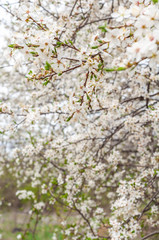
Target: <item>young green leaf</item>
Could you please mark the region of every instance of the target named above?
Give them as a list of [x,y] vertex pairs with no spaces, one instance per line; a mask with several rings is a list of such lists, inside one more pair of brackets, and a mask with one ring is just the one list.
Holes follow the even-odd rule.
[[21,49],[25,47],[21,46],[20,46],[16,44],[11,44],[9,45],[8,46],[8,47],[16,49]]
[[46,61],[45,66],[45,70],[50,70],[51,69],[51,65]]
[[158,3],[158,0],[153,0],[151,1],[155,4]]
[[106,27],[107,26],[99,26],[98,29],[99,29],[103,32],[106,33],[107,32]]

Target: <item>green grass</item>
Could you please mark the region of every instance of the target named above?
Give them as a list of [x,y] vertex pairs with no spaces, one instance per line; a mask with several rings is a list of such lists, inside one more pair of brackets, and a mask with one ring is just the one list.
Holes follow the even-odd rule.
[[[30,230],[26,236],[25,235],[25,240],[52,240],[53,233],[55,233],[56,232],[58,240],[64,240],[64,238],[61,232],[62,229],[60,225],[51,223],[51,221],[48,223],[43,222],[45,221],[40,221],[38,225],[34,236],[33,235],[31,231]],[[26,228],[25,223],[24,225],[22,220],[21,222],[23,223],[15,223],[10,213],[3,215],[3,213],[1,217],[0,228],[0,232],[2,235],[2,239],[5,240],[17,240],[17,237],[20,233],[22,236],[24,232],[22,231],[18,231],[14,233],[13,234],[13,229],[17,228],[25,230]],[[34,228],[34,224],[32,221],[31,227],[32,229]]]
[[39,226],[34,237],[33,236],[31,233],[28,234],[25,239],[28,240],[51,240],[54,232],[56,231],[58,239],[58,240],[62,240],[64,239],[62,234],[61,232],[61,228],[58,226],[41,225],[40,225]]

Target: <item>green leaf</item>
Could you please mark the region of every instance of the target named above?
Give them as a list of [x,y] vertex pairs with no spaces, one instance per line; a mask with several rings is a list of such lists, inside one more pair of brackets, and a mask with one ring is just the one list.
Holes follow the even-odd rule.
[[150,105],[147,107],[153,111],[156,109],[151,105]]
[[68,40],[71,45],[73,45],[73,42],[70,40]]
[[58,183],[57,179],[54,177],[54,180],[53,178],[52,183],[53,185],[57,185]]
[[116,70],[113,68],[104,68],[103,70],[107,72],[111,72]]
[[71,120],[72,116],[71,116],[69,117],[68,117],[66,121],[67,121],[67,122]]
[[81,97],[75,102],[82,102],[82,97]]
[[102,70],[103,64],[103,62],[102,62],[98,64],[98,71]]
[[61,194],[61,198],[67,199],[68,195],[68,193],[66,193],[62,195]]
[[43,83],[43,86],[45,86],[51,81],[47,80]]
[[51,69],[51,65],[46,61],[45,66],[45,70],[50,70]]
[[28,43],[29,44],[25,44],[29,47],[39,47],[40,45]]
[[56,46],[59,47],[62,45],[63,45],[63,43],[58,41],[57,40]]
[[123,71],[127,69],[128,68],[122,67],[120,67],[115,70],[117,71]]
[[107,26],[99,26],[98,29],[99,29],[103,32],[106,33],[107,32],[106,27]]
[[99,46],[92,46],[94,47],[90,47],[93,49],[97,49]]
[[68,117],[66,121],[67,121],[67,122],[71,120],[74,115],[74,112],[72,115]]
[[30,53],[35,57],[39,56],[37,52],[31,51]]
[[119,71],[123,71],[127,69],[124,67],[120,67],[118,68],[104,68],[103,70],[107,72]]
[[31,69],[28,74],[31,75],[33,73]]
[[11,44],[9,45],[8,46],[8,47],[16,49],[21,49],[25,47],[21,46],[20,46],[16,44]]
[[90,101],[91,101],[91,100],[88,94],[86,92],[87,98],[87,100]]
[[52,50],[52,52],[55,56],[57,53],[57,51],[55,47],[54,46],[54,50]]
[[8,47],[13,48],[14,48],[16,44],[12,44],[8,45]]
[[151,1],[155,4],[158,3],[158,0],[153,0]]

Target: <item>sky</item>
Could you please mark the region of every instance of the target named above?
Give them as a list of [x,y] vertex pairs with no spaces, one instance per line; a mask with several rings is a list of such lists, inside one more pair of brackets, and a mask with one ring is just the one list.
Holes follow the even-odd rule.
[[8,22],[9,24],[10,15],[9,13],[5,13],[7,12],[2,8],[4,7],[5,9],[5,5],[8,4],[15,4],[19,1],[15,0],[0,0],[0,50],[3,49],[1,48],[6,46],[6,42],[4,40],[4,36],[7,35],[9,36],[9,32],[5,27],[3,23],[4,23]]
[[[5,5],[3,5],[8,3],[11,4],[16,2],[16,0],[0,0],[0,72],[3,66],[4,68],[3,58],[4,52],[4,48],[8,47],[7,46],[7,42],[5,40],[5,36],[9,36],[9,30],[5,27],[4,23],[7,22],[9,23],[9,19],[10,19],[9,13],[5,13],[7,12],[2,8],[4,6],[5,8]],[[0,97],[1,99],[1,95],[8,92],[6,88],[7,87],[4,87],[1,83],[0,81]]]

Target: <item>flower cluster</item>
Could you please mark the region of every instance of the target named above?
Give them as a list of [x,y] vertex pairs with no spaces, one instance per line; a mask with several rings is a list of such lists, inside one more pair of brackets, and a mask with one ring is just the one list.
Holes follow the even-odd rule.
[[[33,1],[25,0],[9,6],[7,11],[16,17],[11,20],[10,26],[17,26],[12,29],[12,37],[9,43],[10,52],[7,56],[12,59],[14,66],[10,72],[3,68],[1,78],[8,95],[7,99],[3,94],[0,106],[0,116],[3,122],[3,126],[0,130],[2,137],[0,160],[0,173],[3,177],[3,170],[7,168],[8,172],[16,178],[17,190],[16,194],[20,200],[25,199],[30,202],[30,211],[32,218],[54,210],[60,218],[62,231],[66,240],[88,240],[101,238],[114,240],[143,239],[158,234],[159,188],[158,184],[159,174],[159,74],[159,5],[157,1],[144,0],[120,1],[84,0],[80,1],[68,0],[61,1],[39,0]],[[55,232],[52,239],[58,239]]]

